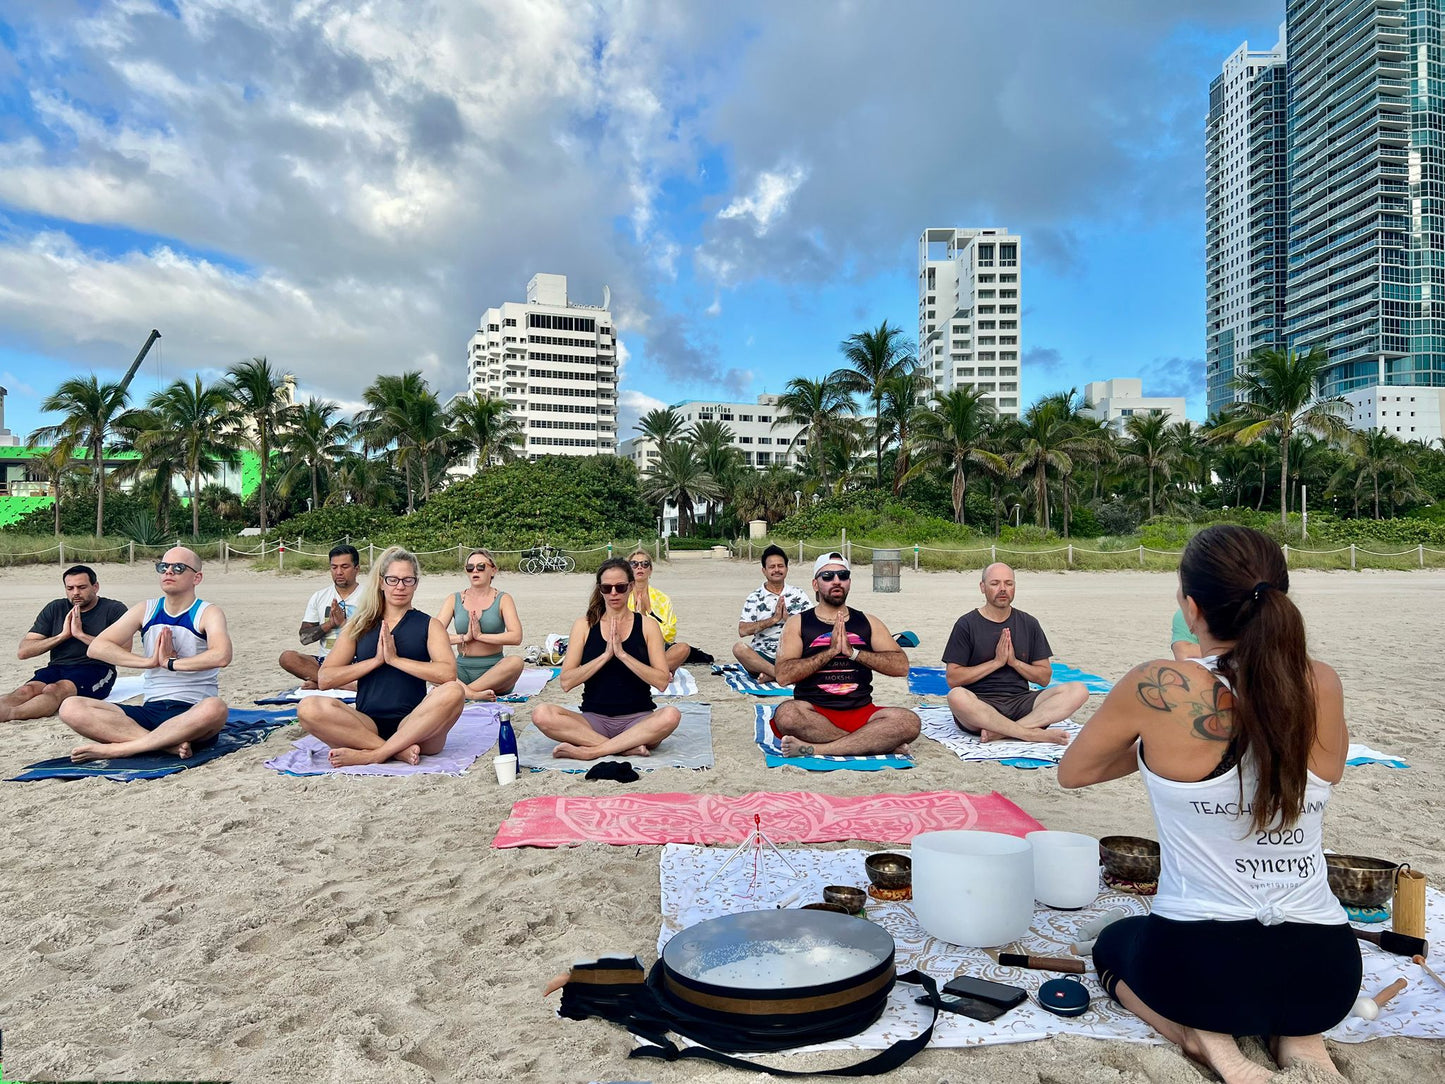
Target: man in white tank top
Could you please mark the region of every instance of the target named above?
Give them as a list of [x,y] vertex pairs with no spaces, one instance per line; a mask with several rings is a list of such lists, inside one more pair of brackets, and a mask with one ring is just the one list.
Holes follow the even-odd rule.
[[[233,651],[224,614],[219,608],[196,598],[196,589],[202,578],[200,557],[187,547],[173,547],[156,564],[162,596],[134,606],[92,642],[87,654],[98,661],[144,671],[144,702],[138,706],[72,698],[61,705],[60,719],[92,743],[76,747],[70,756],[76,761],[117,758],[164,750],[182,758],[191,757],[194,743],[213,738],[225,725],[229,709],[219,696],[218,671],[230,663]],[[135,634],[141,633],[144,655],[132,652]]]

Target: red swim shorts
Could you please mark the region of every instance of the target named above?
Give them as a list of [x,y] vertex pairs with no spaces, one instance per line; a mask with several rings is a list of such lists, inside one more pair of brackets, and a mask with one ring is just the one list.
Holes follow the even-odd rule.
[[[848,709],[830,709],[815,705],[809,705],[835,726],[849,733],[855,732],[863,727],[875,713],[881,710],[881,706],[869,703],[856,708]],[[780,736],[775,724],[770,721],[774,734]]]

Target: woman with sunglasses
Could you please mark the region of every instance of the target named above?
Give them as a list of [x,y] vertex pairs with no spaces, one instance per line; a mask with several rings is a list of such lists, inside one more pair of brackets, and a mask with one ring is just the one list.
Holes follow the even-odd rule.
[[597,572],[595,586],[586,612],[572,627],[559,681],[564,692],[582,684],[584,688],[580,712],[542,703],[532,711],[532,722],[546,735],[559,743],[552,754],[559,758],[590,760],[609,755],[646,756],[681,723],[679,710],[672,706],[656,708],[651,689],[664,690],[671,681],[660,624],[646,615],[632,613],[627,603],[636,581],[630,562],[615,557],[602,563]]
[[670,674],[686,663],[692,651],[688,644],[676,641],[677,617],[668,596],[651,586],[652,559],[646,550],[640,549],[629,555],[628,561],[635,580],[627,601],[628,608],[633,612],[651,615],[660,625],[666,649],[665,660]]
[[449,640],[457,653],[457,677],[465,686],[467,699],[489,701],[511,691],[525,666],[519,656],[503,657],[504,645],[520,645],[523,631],[512,596],[495,588],[493,581],[498,568],[489,550],[478,548],[469,553],[464,566],[470,581],[469,589],[448,596],[436,618],[449,631]]
[[440,752],[465,703],[464,686],[456,680],[456,662],[443,624],[411,606],[421,576],[416,556],[400,547],[390,547],[379,555],[358,597],[357,609],[318,671],[321,689],[339,688],[355,681],[357,693],[355,707],[327,697],[304,697],[298,706],[298,720],[303,729],[330,747],[329,761],[335,767],[381,763],[393,758],[415,766],[422,756]]

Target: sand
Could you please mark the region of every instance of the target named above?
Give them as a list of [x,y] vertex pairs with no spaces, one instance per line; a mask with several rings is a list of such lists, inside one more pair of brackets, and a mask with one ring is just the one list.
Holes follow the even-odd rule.
[[[492,850],[488,844],[515,799],[547,793],[602,794],[616,787],[547,771],[500,789],[485,761],[466,777],[288,779],[262,767],[300,728],[288,727],[260,746],[161,781],[123,784],[100,780],[0,785],[6,830],[0,898],[0,1014],[8,1079],[231,1079],[253,1081],[655,1080],[660,1082],[764,1079],[724,1068],[626,1061],[629,1036],[605,1023],[560,1021],[540,987],[576,957],[624,948],[652,961],[659,922],[658,851],[649,847]],[[1439,647],[1445,576],[1437,572],[1299,573],[1293,579],[1315,654],[1341,671],[1354,739],[1410,759],[1412,769],[1349,768],[1325,823],[1327,847],[1407,861],[1445,888]],[[716,769],[654,771],[632,789],[729,793],[808,788],[831,794],[943,789],[1004,792],[1049,827],[1152,835],[1149,807],[1137,777],[1077,792],[1060,791],[1051,770],[1024,772],[993,764],[965,765],[936,743],[921,741],[914,771],[813,773],[765,768],[751,741],[752,704],[697,666],[701,699],[712,701]],[[1020,574],[1017,605],[1039,617],[1060,660],[1116,680],[1134,663],[1166,653],[1175,582],[1168,574],[1122,573]],[[889,1078],[901,1081],[1183,1082],[1210,1079],[1171,1047],[1142,1047],[1073,1038],[978,1050],[929,1050]],[[285,685],[274,659],[294,642],[304,602],[325,574],[280,575],[212,568],[200,593],[226,610],[238,650],[221,690],[238,707]],[[680,559],[658,569],[654,582],[675,600],[682,638],[728,658],[743,597],[760,582],[755,565]],[[922,637],[912,661],[936,666],[952,621],[979,600],[975,575],[904,572],[901,594],[872,595],[866,568],[853,590],[854,604]],[[529,644],[566,629],[584,606],[591,577],[506,575],[500,585],[516,597]],[[1432,1080],[1445,1076],[1445,1043],[1389,1039],[1335,1050],[1351,1080]],[[6,644],[18,642],[42,604],[59,594],[58,568],[0,570]],[[0,777],[77,744],[57,719],[1,726]],[[103,593],[130,602],[154,594],[155,574],[140,566],[100,566]],[[424,577],[417,604],[431,612],[461,576]],[[902,680],[882,679],[879,701],[909,703]],[[0,668],[6,690],[28,677],[29,666],[12,660]],[[793,1058],[788,1068],[822,1067],[840,1059]],[[554,682],[540,700],[564,700]]]

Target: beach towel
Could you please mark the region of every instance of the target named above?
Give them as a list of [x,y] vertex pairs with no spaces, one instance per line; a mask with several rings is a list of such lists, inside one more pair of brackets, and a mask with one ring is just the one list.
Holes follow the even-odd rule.
[[679,727],[646,757],[628,755],[603,757],[592,761],[579,761],[552,757],[552,751],[556,744],[533,725],[518,733],[519,770],[543,771],[548,770],[572,773],[586,773],[594,764],[610,762],[628,762],[638,771],[649,771],[659,768],[672,767],[699,770],[711,769],[714,764],[712,741],[710,704],[703,702],[683,702],[676,705],[682,717]]
[[[977,736],[961,729],[954,720],[948,705],[921,705],[915,707],[922,724],[922,736],[938,741],[966,761],[994,761],[1025,770],[1056,765],[1068,746],[1049,743],[1005,740],[984,742]],[[1070,719],[1053,725],[1051,729],[1067,731],[1072,737],[1083,727]]]
[[128,675],[126,676],[117,676],[110,693],[105,699],[111,703],[119,703],[144,694],[144,675]]
[[[941,667],[910,667],[908,675],[908,686],[910,694],[946,696],[949,691],[946,681],[946,670]],[[1107,694],[1112,688],[1112,683],[1097,675],[1088,673],[1054,660],[1051,664],[1053,684],[1068,682],[1083,682],[1091,694]]]
[[190,758],[183,760],[170,753],[161,752],[119,759],[74,763],[67,756],[39,762],[28,767],[11,781],[32,781],[44,779],[75,779],[99,777],[125,782],[158,778],[191,768],[264,741],[275,730],[296,720],[294,710],[266,711],[231,708],[226,725],[214,740],[198,747]]
[[449,733],[444,747],[438,754],[421,757],[417,766],[394,760],[380,764],[333,768],[328,761],[329,748],[317,738],[307,735],[293,744],[291,749],[266,762],[266,766],[286,775],[303,776],[339,774],[395,776],[425,774],[445,774],[458,776],[464,773],[477,758],[487,753],[496,744],[501,707],[490,703],[472,703],[464,707],[461,717]]
[[[727,849],[672,844],[660,853],[661,917],[658,953],[674,934],[705,919],[787,902],[788,907],[819,900],[824,884],[867,885],[863,850],[786,849],[786,859],[801,877],[795,878],[774,858],[761,864],[762,875],[753,886],[751,864],[740,870],[738,861],[709,883],[731,853]],[[1104,994],[1091,965],[1086,974],[1077,976],[1091,991],[1090,1007],[1082,1016],[1062,1019],[1040,1009],[1034,996],[988,1025],[957,1014],[941,1014],[930,1045],[941,1048],[1031,1041],[1060,1033],[1159,1045],[1163,1039]],[[1326,1035],[1338,1041],[1356,1043],[1388,1035],[1445,1038],[1445,1001],[1438,986],[1408,960],[1361,943],[1365,991],[1375,992],[1402,975],[1411,983],[1375,1022],[1349,1018]],[[868,899],[865,915],[893,935],[896,947],[895,964],[900,972],[916,967],[941,981],[961,972],[1023,988],[1035,996],[1041,983],[1058,975],[1049,972],[1001,967],[980,949],[964,948],[932,937],[917,924],[911,902],[883,902]],[[1068,956],[1081,924],[1113,907],[1139,915],[1147,912],[1141,898],[1101,886],[1101,894],[1091,906],[1072,912],[1036,906],[1030,932],[1019,941],[1019,950],[1035,955]],[[914,1004],[915,990],[895,991],[882,1017],[859,1036],[798,1050],[876,1050],[921,1031],[929,1016],[925,1007]],[[1427,930],[1445,930],[1445,894],[1427,888]],[[1434,948],[1445,949],[1445,936],[1436,935]]]
[[739,692],[756,696],[777,697],[792,697],[794,687],[780,685],[774,681],[763,680],[749,673],[741,667],[734,664],[712,666],[712,673],[721,676],[730,687]]
[[508,703],[524,702],[532,696],[542,691],[546,684],[560,673],[560,667],[539,667],[527,666],[523,671],[509,693],[497,696],[498,701]]
[[527,846],[553,847],[589,841],[618,845],[659,844],[676,842],[738,844],[754,830],[756,814],[762,829],[775,842],[827,842],[857,839],[881,842],[909,841],[919,832],[943,829],[979,829],[1022,836],[1043,826],[1002,794],[973,795],[949,790],[906,794],[878,794],[859,797],[837,797],[806,792],[757,792],[734,797],[706,794],[642,793],[600,797],[536,797],[518,801],[492,841],[495,848]]
[[334,689],[330,690],[306,689],[296,687],[253,701],[259,705],[278,705],[299,703],[303,698],[320,697],[335,699],[347,704],[354,704],[356,695],[355,690]]
[[678,697],[696,695],[698,691],[696,680],[690,672],[684,667],[680,667],[672,676],[672,680],[667,687],[655,695],[663,697]]
[[768,768],[788,766],[815,771],[825,771],[838,769],[872,771],[888,768],[911,768],[916,765],[912,756],[886,755],[848,755],[842,756],[816,755],[804,757],[788,757],[783,754],[779,738],[773,733],[770,724],[775,705],[755,705],[755,741],[762,751]]
[[1347,752],[1347,765],[1356,766],[1375,763],[1398,769],[1409,769],[1409,764],[1402,758],[1381,752],[1362,744],[1350,743]]

